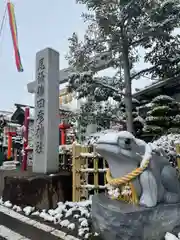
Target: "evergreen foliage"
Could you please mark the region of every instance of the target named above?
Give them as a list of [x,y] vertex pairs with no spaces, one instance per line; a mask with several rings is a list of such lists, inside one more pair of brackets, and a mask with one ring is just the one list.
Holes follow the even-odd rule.
[[156,97],[152,100],[151,104],[151,108],[148,112],[146,117],[145,122],[144,132],[156,135],[160,135],[168,133],[180,133],[180,116],[179,114],[180,110],[180,106],[178,102],[177,102],[172,98],[166,95],[162,95],[157,97]]

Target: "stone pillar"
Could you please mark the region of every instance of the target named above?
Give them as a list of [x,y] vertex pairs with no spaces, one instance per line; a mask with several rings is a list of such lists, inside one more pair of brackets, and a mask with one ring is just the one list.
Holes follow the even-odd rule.
[[59,123],[59,53],[50,48],[46,48],[36,54],[36,68],[35,101],[35,110],[34,133],[34,140],[33,163],[33,172],[38,173],[52,173],[58,171],[59,155],[59,131],[58,127]]

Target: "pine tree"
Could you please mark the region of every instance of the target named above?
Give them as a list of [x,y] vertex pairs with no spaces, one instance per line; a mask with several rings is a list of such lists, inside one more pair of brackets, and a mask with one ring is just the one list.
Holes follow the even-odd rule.
[[147,114],[147,118],[145,119],[145,123],[144,132],[152,134],[156,136],[160,136],[164,134],[171,133],[176,133],[180,132],[180,117],[179,113],[180,109],[180,105],[172,98],[166,95],[163,95],[156,97],[152,100],[151,104],[151,108],[148,112]]
[[[133,130],[132,102],[131,83],[133,79],[136,79],[146,74],[150,74],[153,76],[159,76],[163,78],[171,76],[179,77],[179,71],[178,64],[180,61],[178,45],[179,45],[179,36],[175,36],[173,30],[179,26],[180,20],[180,7],[179,0],[161,0],[157,1],[153,0],[150,1],[144,0],[77,0],[78,3],[85,4],[90,12],[89,14],[84,14],[83,17],[89,24],[88,30],[84,38],[84,42],[79,42],[75,33],[70,40],[70,45],[69,64],[79,71],[88,71],[88,74],[72,76],[71,83],[71,87],[75,85],[76,90],[80,92],[80,96],[93,94],[96,86],[108,94],[103,94],[104,98],[115,95],[119,98],[124,97],[126,106],[127,122],[127,129],[132,132]],[[97,62],[92,60],[92,56],[99,54],[101,60],[106,60],[106,67],[112,66],[119,75],[117,78],[118,80],[116,85],[112,84],[113,81],[107,78],[99,78],[94,74],[102,67],[101,63],[97,68]],[[140,47],[142,47],[146,50],[144,60],[153,65],[149,68],[143,69],[136,73],[133,65],[139,61]],[[118,83],[126,89],[124,93]]]

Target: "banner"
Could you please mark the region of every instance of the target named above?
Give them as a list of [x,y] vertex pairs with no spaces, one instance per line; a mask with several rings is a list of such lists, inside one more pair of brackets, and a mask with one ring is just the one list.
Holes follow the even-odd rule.
[[18,72],[23,72],[23,68],[21,63],[20,52],[19,54],[18,40],[17,27],[15,17],[14,9],[14,5],[10,2],[7,3],[7,4],[9,19],[10,28],[12,37],[14,50],[16,65]]

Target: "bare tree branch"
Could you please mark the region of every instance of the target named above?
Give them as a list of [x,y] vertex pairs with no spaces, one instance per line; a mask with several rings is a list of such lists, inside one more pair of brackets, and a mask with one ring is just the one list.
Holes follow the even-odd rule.
[[158,65],[148,68],[141,70],[133,75],[131,76],[131,80],[133,80],[135,78],[139,77],[144,74],[153,70],[156,69],[157,66],[159,66],[159,63]]

